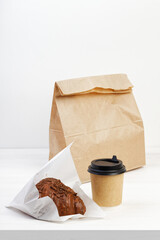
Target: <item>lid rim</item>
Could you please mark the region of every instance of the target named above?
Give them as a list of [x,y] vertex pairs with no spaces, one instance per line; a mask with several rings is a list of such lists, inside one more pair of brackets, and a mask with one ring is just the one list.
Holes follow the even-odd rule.
[[88,168],[88,172],[95,175],[101,175],[105,176],[106,174],[106,176],[113,175],[117,175],[122,174],[126,172],[126,169],[124,165],[123,164],[123,168],[119,169],[117,170],[119,171],[114,170],[116,171],[95,171],[92,169]]

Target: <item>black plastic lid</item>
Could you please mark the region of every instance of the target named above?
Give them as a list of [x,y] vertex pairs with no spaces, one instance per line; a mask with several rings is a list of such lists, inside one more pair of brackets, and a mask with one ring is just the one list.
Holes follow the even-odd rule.
[[88,168],[88,172],[93,174],[100,175],[114,175],[121,174],[125,172],[126,172],[126,170],[125,166],[124,166],[122,161],[117,159],[118,158],[114,155],[112,158],[112,159],[107,158],[103,159],[99,159],[95,160],[92,161],[90,166]]

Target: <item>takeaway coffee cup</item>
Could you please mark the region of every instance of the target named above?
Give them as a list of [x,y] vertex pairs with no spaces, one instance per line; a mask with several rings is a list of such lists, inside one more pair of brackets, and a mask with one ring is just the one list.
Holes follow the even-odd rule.
[[107,159],[101,159],[93,160],[88,168],[88,172],[89,172],[91,176],[91,180],[92,190],[93,200],[99,205],[104,207],[108,207],[115,206],[121,204],[122,200],[122,196],[123,184],[124,173],[126,170],[121,160],[118,160],[116,156],[112,156],[114,157],[111,159],[105,158]]

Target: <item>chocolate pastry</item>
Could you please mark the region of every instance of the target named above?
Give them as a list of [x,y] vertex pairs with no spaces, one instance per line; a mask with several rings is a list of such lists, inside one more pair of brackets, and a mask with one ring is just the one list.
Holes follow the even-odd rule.
[[86,208],[83,201],[82,200],[71,188],[63,184],[60,180],[53,178],[46,178],[37,183],[36,186],[39,192],[39,198],[41,198],[47,196],[48,196],[53,200],[57,207],[59,214],[59,216],[62,216],[76,214],[80,214],[84,215],[85,211],[86,213]]

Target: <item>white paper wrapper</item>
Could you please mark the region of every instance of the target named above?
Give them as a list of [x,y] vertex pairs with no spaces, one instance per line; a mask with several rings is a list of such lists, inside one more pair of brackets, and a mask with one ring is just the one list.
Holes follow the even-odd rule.
[[[55,156],[52,160],[48,161],[40,171],[32,177],[32,179],[28,182],[7,207],[12,207],[18,209],[35,218],[48,221],[59,221],[63,222],[70,218],[74,219],[87,217],[92,218],[104,218],[104,213],[100,207],[92,200],[86,195],[80,187],[81,184],[74,164],[70,150],[71,144]],[[51,177],[59,179],[66,185],[72,188],[83,201],[86,207],[86,213],[83,215],[79,214],[63,216],[60,217],[56,206],[52,199],[48,197],[44,197],[39,199],[39,193],[35,185],[41,180],[48,177]]]

